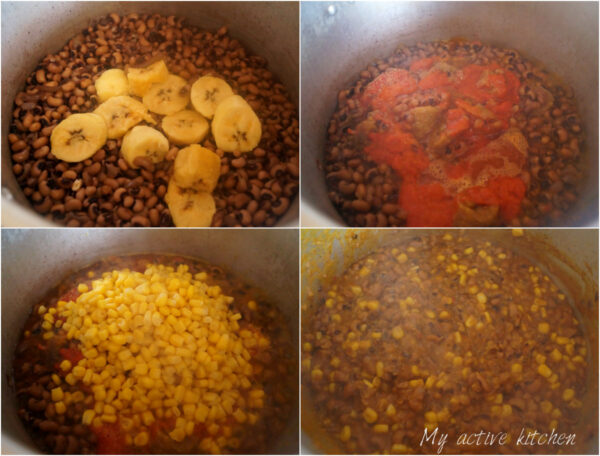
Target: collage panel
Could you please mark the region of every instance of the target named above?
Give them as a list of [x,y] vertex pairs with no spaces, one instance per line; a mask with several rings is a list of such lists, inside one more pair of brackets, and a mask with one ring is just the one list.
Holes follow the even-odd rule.
[[133,230],[3,229],[2,234],[2,453],[97,454],[161,453],[166,454],[298,454],[299,407],[298,402],[298,289],[298,230]]
[[598,230],[486,230],[424,229],[416,230],[302,229],[301,310],[302,339],[301,372],[302,454],[597,454],[598,446]]
[[[2,133],[3,226],[133,227],[299,227],[299,2],[2,2]],[[55,26],[46,27],[49,16]]]
[[303,149],[302,226],[313,227],[563,226],[598,226],[598,3],[594,2],[301,2]]

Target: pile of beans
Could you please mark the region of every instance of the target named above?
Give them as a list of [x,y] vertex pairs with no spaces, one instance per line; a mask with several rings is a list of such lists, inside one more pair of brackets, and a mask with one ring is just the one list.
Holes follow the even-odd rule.
[[[420,443],[426,427],[430,435],[436,427],[450,435],[443,453],[528,453],[583,452],[598,428],[581,413],[589,377],[593,372],[585,333],[566,295],[556,281],[535,264],[503,245],[481,241],[469,234],[416,235],[408,241],[376,250],[353,264],[339,276],[331,277],[310,303],[303,318],[302,384],[307,388],[323,428],[349,453],[384,454],[436,453],[437,448],[429,442]],[[519,446],[517,439],[522,428],[548,433],[553,429],[558,433],[576,434],[575,447],[554,445],[530,447]],[[459,434],[482,431],[495,433],[504,432],[511,434],[507,444],[490,446],[456,445]]]
[[159,58],[164,59],[170,71],[192,82],[199,76],[210,74],[223,78],[250,104],[261,120],[263,132],[260,144],[251,153],[226,153],[216,148],[210,134],[202,145],[216,152],[221,157],[221,176],[214,194],[217,209],[212,226],[272,226],[287,211],[297,192],[299,180],[299,124],[296,109],[285,88],[268,69],[264,58],[248,53],[238,41],[229,37],[225,26],[213,33],[186,25],[183,20],[172,16],[130,14],[124,17],[112,14],[95,22],[71,40],[57,53],[46,56],[27,79],[23,90],[16,96],[9,135],[14,174],[34,209],[48,219],[69,226],[173,226],[172,220],[164,197],[177,147],[172,147],[163,163],[140,162],[141,169],[131,169],[120,154],[121,139],[109,141],[91,158],[79,163],[69,163],[58,160],[51,153],[49,139],[54,126],[73,113],[93,111],[98,104],[93,83],[105,69],[144,65]]
[[[376,164],[367,157],[354,135],[347,133],[366,118],[367,112],[359,100],[366,86],[386,70],[392,68],[409,68],[412,62],[428,57],[464,57],[469,63],[485,65],[496,62],[517,75],[521,83],[519,108],[510,118],[510,125],[519,128],[529,143],[527,170],[530,176],[530,182],[518,219],[511,221],[513,226],[531,226],[564,223],[569,210],[578,198],[582,172],[579,159],[583,143],[583,135],[571,88],[558,82],[556,78],[541,67],[524,58],[515,50],[498,48],[482,44],[457,41],[441,41],[405,47],[399,47],[391,57],[377,61],[367,67],[352,86],[339,92],[337,108],[329,124],[324,166],[329,197],[346,222],[351,226],[405,226],[407,216],[398,204],[398,190],[402,181],[387,164]],[[411,96],[410,107],[435,104],[439,101]]]
[[[287,423],[297,390],[297,359],[293,351],[289,330],[282,314],[276,307],[262,299],[263,292],[249,286],[222,269],[197,260],[173,256],[138,255],[127,257],[110,257],[74,274],[60,284],[35,306],[24,327],[22,336],[16,348],[13,367],[19,415],[36,444],[43,450],[56,454],[121,454],[126,453],[189,454],[202,452],[204,440],[219,441],[219,453],[265,453]],[[262,406],[256,413],[258,420],[240,423],[235,420],[218,421],[222,429],[215,435],[211,434],[207,426],[197,425],[193,434],[180,441],[174,441],[168,434],[175,422],[175,417],[160,416],[154,407],[155,419],[150,434],[150,442],[140,445],[129,442],[134,436],[124,431],[124,423],[128,415],[117,410],[117,423],[106,421],[99,428],[95,420],[91,425],[83,424],[85,411],[94,408],[94,397],[91,393],[96,384],[74,383],[68,377],[74,375],[64,368],[65,360],[71,360],[74,367],[82,357],[83,345],[77,338],[70,338],[61,324],[52,324],[49,330],[49,319],[41,317],[44,311],[56,316],[56,322],[64,323],[57,310],[58,301],[75,301],[82,290],[78,284],[87,284],[91,287],[91,281],[99,278],[107,271],[119,270],[143,272],[149,265],[161,265],[176,268],[180,265],[188,266],[190,274],[205,274],[205,284],[221,289],[224,294],[233,298],[227,306],[231,312],[240,313],[240,328],[254,328],[271,341],[267,348],[252,347],[251,374],[251,388],[263,385]],[[62,390],[60,402],[53,395],[57,387]],[[224,433],[227,426],[230,430],[229,436]],[[127,373],[128,378],[134,375],[132,371]],[[134,343],[126,343],[131,350]],[[209,372],[206,378],[210,377],[215,372]],[[45,337],[50,330],[52,337]],[[104,413],[109,403],[107,398]]]

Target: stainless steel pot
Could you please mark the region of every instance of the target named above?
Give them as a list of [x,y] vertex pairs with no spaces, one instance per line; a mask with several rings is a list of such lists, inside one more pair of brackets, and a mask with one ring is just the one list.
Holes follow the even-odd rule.
[[[85,230],[51,229],[24,230],[2,229],[2,453],[30,454],[37,452],[17,415],[15,393],[8,380],[12,374],[13,354],[24,323],[34,304],[40,301],[48,291],[68,275],[105,256],[138,253],[167,253],[196,257],[227,269],[248,283],[264,291],[268,299],[279,306],[287,320],[295,346],[293,357],[298,353],[298,230],[291,229],[281,230],[256,229],[252,230],[184,230],[170,229],[152,230],[138,229],[124,230],[102,229]],[[273,444],[272,453],[298,453],[298,407],[297,400],[286,430]]]
[[[15,95],[21,90],[27,77],[45,55],[58,50],[71,38],[89,24],[90,20],[115,12],[122,14],[136,13],[157,13],[185,18],[191,24],[209,30],[216,30],[224,25],[228,26],[231,36],[237,39],[252,52],[267,59],[271,71],[278,76],[297,105],[299,93],[299,23],[298,4],[293,2],[26,2],[2,2],[2,140],[2,226],[54,226],[33,210],[17,183],[12,171],[12,166],[7,137]],[[279,222],[277,226],[298,226],[299,201],[297,197],[288,211]]]
[[[588,396],[583,399],[584,406],[581,410],[582,416],[587,418],[591,426],[598,428],[598,230],[548,229],[527,229],[524,237],[514,237],[510,229],[470,229],[465,232],[474,238],[497,243],[528,258],[556,280],[569,292],[575,311],[583,325],[584,333],[587,338],[589,355]],[[311,309],[313,295],[335,277],[341,274],[349,266],[374,250],[430,232],[447,232],[456,235],[457,230],[411,229],[351,229],[302,230],[301,241],[301,293],[303,318],[306,311]],[[338,454],[342,450],[336,441],[327,435],[319,426],[317,415],[310,397],[310,391],[302,386],[301,393],[301,411],[302,415],[301,454]],[[589,443],[587,454],[598,454],[598,434]]]
[[517,49],[527,56],[541,61],[550,70],[564,79],[574,90],[587,137],[583,162],[587,173],[581,198],[563,220],[559,222],[559,226],[598,226],[598,4],[593,2],[310,2],[303,2],[301,7],[302,25],[302,120],[301,124],[302,164],[302,226],[345,226],[343,221],[328,198],[324,176],[318,162],[322,160],[328,122],[336,107],[338,92],[356,80],[360,71],[375,60],[389,56],[398,45],[460,37]]

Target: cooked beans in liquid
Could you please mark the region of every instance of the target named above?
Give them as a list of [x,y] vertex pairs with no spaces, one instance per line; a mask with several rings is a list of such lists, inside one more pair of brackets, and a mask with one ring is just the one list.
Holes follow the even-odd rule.
[[[438,448],[427,442],[420,446],[425,429],[450,434],[442,453],[547,453],[584,451],[596,429],[580,415],[590,370],[589,349],[585,334],[564,290],[538,266],[506,247],[457,234],[415,236],[411,241],[377,250],[354,263],[316,297],[304,318],[303,331],[302,382],[315,408],[322,427],[349,453],[436,453]],[[517,439],[523,429],[550,434],[553,428],[557,433],[576,434],[575,447],[554,445],[518,446]],[[505,445],[456,445],[459,434],[481,432],[508,433]]]

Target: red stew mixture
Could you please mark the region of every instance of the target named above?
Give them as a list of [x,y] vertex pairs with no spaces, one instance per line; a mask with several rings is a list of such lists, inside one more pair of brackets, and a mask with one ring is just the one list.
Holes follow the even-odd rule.
[[538,225],[561,219],[578,196],[577,183],[580,179],[578,160],[583,137],[571,90],[544,70],[521,57],[516,51],[491,47],[477,42],[442,41],[400,48],[389,58],[375,63],[362,72],[354,87],[339,92],[338,107],[329,124],[325,169],[330,198],[349,224],[355,226],[505,226]]
[[[597,430],[597,419],[581,416],[593,375],[587,337],[563,289],[538,266],[505,246],[479,240],[465,234],[419,235],[408,241],[377,250],[354,263],[339,276],[328,278],[327,285],[308,303],[302,329],[302,385],[314,406],[322,428],[337,442],[342,453],[393,454],[438,453],[440,432],[450,435],[441,454],[471,454],[475,453],[526,454],[586,453],[593,448],[592,439]],[[502,444],[457,443],[461,434],[480,433],[507,434]],[[517,443],[522,431],[547,435],[545,441],[535,446]],[[552,430],[558,434],[575,434],[574,445],[547,443]],[[428,441],[421,442],[426,428],[430,434],[439,428],[435,446]]]
[[57,454],[116,454],[265,453],[288,421],[293,401],[297,399],[296,358],[287,325],[278,309],[265,301],[261,292],[248,286],[221,269],[193,259],[160,255],[137,255],[126,257],[111,257],[74,274],[49,293],[28,318],[15,353],[14,378],[20,416],[36,444],[45,451]]

